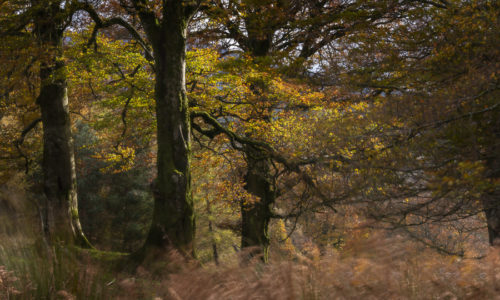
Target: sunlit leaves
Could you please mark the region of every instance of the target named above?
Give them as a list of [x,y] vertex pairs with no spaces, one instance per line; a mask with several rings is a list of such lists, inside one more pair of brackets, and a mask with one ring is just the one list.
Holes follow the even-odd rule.
[[141,52],[139,47],[132,41],[120,40],[111,40],[104,36],[99,36],[94,47],[88,47],[87,42],[89,37],[87,32],[78,33],[70,32],[66,39],[67,43],[66,57],[68,61],[69,81],[73,108],[92,120],[93,126],[99,134],[107,149],[100,157],[110,164],[102,171],[123,171],[132,167],[135,157],[133,148],[143,148],[151,142],[155,128],[152,98],[153,90],[153,76],[148,63]]

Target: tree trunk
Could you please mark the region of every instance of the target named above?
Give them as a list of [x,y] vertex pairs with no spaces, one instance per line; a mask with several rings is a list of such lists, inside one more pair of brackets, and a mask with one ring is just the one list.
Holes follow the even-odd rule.
[[78,214],[77,190],[73,141],[71,134],[71,126],[68,103],[65,68],[62,58],[62,42],[64,27],[61,23],[65,21],[61,16],[60,3],[49,3],[41,8],[35,20],[35,35],[39,43],[47,53],[47,59],[41,63],[40,74],[41,85],[37,103],[41,110],[43,129],[43,184],[45,197],[41,206],[42,212],[42,222],[43,230],[49,242],[63,242],[69,244],[74,244],[84,247],[91,247],[82,230]]
[[[254,203],[242,203],[241,207],[242,223],[242,227],[241,248],[249,248],[249,257],[259,256],[264,263],[268,263],[269,245],[270,243],[268,231],[269,224],[271,217],[271,210],[276,198],[270,172],[270,160],[267,158],[258,158],[258,156],[266,156],[262,153],[256,153],[254,149],[247,148],[246,154],[247,158],[247,172],[245,178],[245,189],[251,194],[260,200]],[[269,54],[272,38],[272,34],[268,33],[264,33],[267,29],[257,24],[248,24],[246,25],[253,30],[249,30],[247,42],[248,49],[256,58],[262,58]]]
[[219,266],[219,257],[216,239],[215,238],[215,233],[213,228],[213,224],[211,219],[212,217],[212,213],[211,206],[210,202],[208,198],[206,198],[206,212],[208,216],[209,220],[208,221],[208,230],[211,238],[212,248],[212,252],[215,264]]
[[84,247],[91,247],[82,230],[78,214],[77,190],[73,142],[71,134],[71,125],[68,104],[67,90],[63,63],[59,61],[50,66],[42,66],[40,74],[42,85],[37,102],[41,110],[43,129],[43,180],[44,192],[46,197],[42,206],[43,230],[50,241],[72,243]]
[[493,131],[492,145],[487,150],[487,155],[490,156],[486,159],[487,165],[487,177],[493,181],[493,189],[483,194],[481,199],[487,222],[489,237],[489,241],[491,245],[500,246],[500,187],[497,182],[500,177],[500,160],[498,156],[500,152],[500,118],[497,117],[494,126],[489,125],[491,130]]
[[168,13],[164,15],[162,25],[153,30],[147,30],[148,38],[153,45],[156,77],[155,88],[158,151],[157,160],[158,175],[154,188],[155,199],[152,224],[143,250],[147,252],[151,249],[175,249],[187,256],[193,255],[193,242],[195,230],[195,225],[193,203],[191,188],[190,156],[191,146],[190,138],[191,133],[187,99],[185,87],[185,67],[187,22],[181,1],[168,1],[166,4]]
[[489,237],[489,241],[490,245],[500,246],[500,193],[498,188],[494,191],[489,193],[483,194],[482,199],[483,206],[486,218]]
[[247,159],[247,173],[245,177],[245,188],[249,193],[258,198],[254,203],[241,203],[242,225],[242,236],[241,245],[242,249],[249,247],[249,258],[259,256],[264,263],[268,263],[269,245],[269,239],[268,228],[271,217],[271,210],[275,200],[275,194],[271,178],[270,177],[269,163],[268,159],[257,159],[249,155]]

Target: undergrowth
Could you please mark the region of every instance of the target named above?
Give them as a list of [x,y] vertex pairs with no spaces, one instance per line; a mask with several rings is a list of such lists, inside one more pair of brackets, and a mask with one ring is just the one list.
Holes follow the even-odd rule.
[[[257,262],[243,266],[239,262],[219,266],[211,265],[200,266],[194,263],[184,264],[174,254],[156,262],[155,273],[149,272],[149,266],[140,266],[132,272],[118,271],[112,262],[122,259],[121,255],[100,253],[97,257],[94,253],[86,253],[82,250],[75,252],[63,247],[53,251],[50,257],[36,251],[34,246],[8,251],[4,245],[0,253],[0,299],[215,299],[500,299],[500,250],[493,249],[482,259],[464,259],[441,255],[429,250],[419,250],[400,240],[375,236],[350,247],[356,247],[356,252],[346,251],[342,252],[334,251],[317,258],[305,258],[295,261],[277,261],[265,266]],[[174,262],[181,266],[173,272],[166,265]],[[165,272],[159,274],[163,262]]]
[[214,264],[201,265],[196,262],[185,262],[177,255],[171,253],[131,269],[123,268],[129,257],[123,253],[78,249],[61,245],[50,248],[45,247],[35,229],[37,227],[26,220],[37,219],[31,214],[19,214],[13,219],[0,212],[0,299],[191,299],[304,299],[308,300],[325,299],[500,299],[500,248],[493,248],[482,258],[468,259],[443,255],[398,236],[376,233],[360,238],[348,240],[342,250],[332,249],[306,257],[298,255],[292,259],[274,255],[271,264],[263,265],[257,260],[253,263],[243,265],[240,253],[225,259],[218,267]]

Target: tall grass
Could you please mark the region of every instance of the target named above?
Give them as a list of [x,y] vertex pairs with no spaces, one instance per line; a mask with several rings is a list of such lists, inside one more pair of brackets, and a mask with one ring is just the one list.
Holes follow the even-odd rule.
[[276,262],[266,266],[253,265],[244,267],[230,266],[202,270],[198,269],[171,275],[163,281],[159,295],[165,299],[500,299],[500,249],[492,249],[483,259],[464,259],[441,255],[430,249],[419,249],[415,244],[396,238],[388,238],[376,234],[370,238],[348,245],[344,252],[333,252],[322,257],[293,262],[288,261]]
[[220,265],[209,264],[202,266],[196,263],[186,263],[173,253],[129,271],[118,271],[117,266],[124,261],[124,256],[114,253],[81,250],[60,246],[47,249],[39,237],[36,224],[30,223],[37,218],[32,208],[24,211],[7,203],[6,192],[0,199],[12,212],[0,214],[0,299],[214,299],[433,299],[500,299],[500,248],[492,248],[483,259],[467,259],[441,255],[430,249],[423,248],[401,237],[388,237],[382,233],[348,241],[342,251],[332,249],[323,255],[297,256],[292,260],[275,256],[271,264],[263,265],[258,262],[243,265],[237,254]]
[[39,222],[39,213],[34,201],[29,201],[30,197],[24,193],[22,182],[14,177],[9,183],[0,187],[0,299],[106,299],[106,292],[104,282],[111,276],[110,272],[103,268],[110,266],[107,261],[97,263],[93,253],[85,253],[73,247],[66,247],[62,245],[54,245],[50,248],[43,240]]

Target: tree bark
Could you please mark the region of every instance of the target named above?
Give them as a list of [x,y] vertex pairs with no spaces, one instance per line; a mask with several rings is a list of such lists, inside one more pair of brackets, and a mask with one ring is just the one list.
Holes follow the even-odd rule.
[[[269,238],[268,229],[272,213],[272,206],[276,199],[271,178],[270,167],[270,158],[263,158],[267,155],[263,153],[256,153],[254,149],[247,147],[246,155],[247,159],[247,172],[245,176],[245,189],[259,200],[254,203],[241,203],[242,226],[241,235],[241,249],[248,248],[248,252],[249,258],[256,257],[260,257],[263,262],[267,263],[269,259],[269,246],[270,242]],[[261,58],[269,54],[270,48],[272,44],[272,32],[268,32],[269,30],[250,18],[247,25],[250,29],[246,40],[248,50],[254,57]]]
[[500,246],[500,187],[497,182],[500,177],[500,160],[498,156],[500,152],[500,120],[497,115],[494,126],[489,125],[491,130],[493,131],[492,144],[488,148],[486,154],[490,156],[486,159],[487,165],[487,177],[492,180],[493,184],[492,190],[488,191],[481,196],[483,208],[486,218],[490,244],[493,245]]
[[245,189],[258,199],[254,202],[249,203],[241,202],[242,226],[241,248],[248,248],[249,258],[259,256],[264,263],[267,263],[269,258],[269,243],[270,245],[268,230],[269,224],[271,217],[271,210],[276,198],[273,185],[270,176],[269,163],[269,159],[257,159],[251,156],[251,153],[247,153],[247,173],[245,177]]
[[152,224],[143,249],[146,253],[153,249],[175,249],[187,256],[193,256],[193,242],[195,231],[195,219],[191,186],[190,156],[191,152],[191,132],[187,99],[185,87],[185,68],[187,23],[189,18],[182,1],[166,1],[161,25],[152,25],[151,16],[142,15],[141,19],[149,40],[153,46],[155,75],[156,75],[155,90],[158,147],[157,162],[158,173],[154,189],[155,198]]
[[58,3],[48,3],[36,12],[34,20],[35,28],[35,35],[39,43],[47,53],[47,59],[41,63],[40,74],[41,85],[37,103],[41,109],[43,129],[43,160],[42,164],[43,176],[43,185],[45,197],[41,206],[42,212],[42,223],[44,234],[49,242],[59,242],[86,247],[91,247],[82,230],[78,214],[77,190],[73,141],[71,133],[71,124],[69,112],[65,68],[62,58],[62,43],[65,20],[62,16],[62,11]]
[[488,193],[483,194],[482,197],[483,208],[485,213],[487,224],[490,245],[500,246],[500,193],[497,187],[495,191]]
[[211,219],[212,218],[212,214],[211,205],[209,200],[207,197],[206,202],[206,212],[208,216],[209,220],[208,221],[208,231],[211,237],[212,249],[213,258],[216,265],[219,265],[219,256],[218,252],[217,243],[214,234],[215,234],[213,226],[213,223]]

